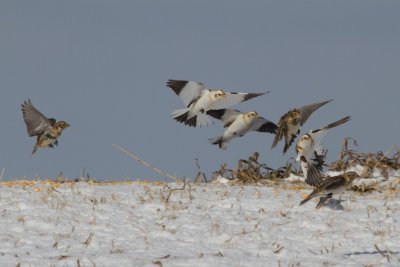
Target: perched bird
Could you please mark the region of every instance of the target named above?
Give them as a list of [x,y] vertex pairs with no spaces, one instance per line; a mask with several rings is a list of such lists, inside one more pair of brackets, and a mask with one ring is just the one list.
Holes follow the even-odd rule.
[[283,137],[285,138],[285,145],[282,153],[286,153],[288,149],[294,141],[294,140],[300,132],[300,129],[307,120],[312,113],[322,106],[332,101],[331,99],[327,101],[319,102],[308,105],[298,108],[293,109],[289,111],[283,115],[278,123],[278,127],[275,138],[273,142],[272,148],[274,148]]
[[[326,126],[316,130],[311,130],[307,133],[301,136],[296,146],[296,150],[297,156],[296,160],[300,162],[302,168],[306,183],[312,186],[316,186],[320,179],[322,175],[321,171],[323,166],[325,157],[321,142],[322,139],[328,131],[330,129],[336,127],[345,123],[350,120],[350,116],[347,116]],[[301,159],[302,155],[306,158]],[[308,164],[314,165],[309,167]],[[318,172],[315,170],[321,170]]]
[[45,116],[33,106],[30,100],[24,102],[21,106],[22,108],[23,118],[27,128],[28,136],[37,136],[37,141],[32,152],[32,156],[36,152],[38,148],[49,147],[53,148],[54,145],[58,145],[57,139],[62,133],[64,129],[71,126],[67,122],[63,121],[56,122],[55,118],[48,118]]
[[360,177],[358,173],[353,171],[351,171],[341,175],[330,177],[325,177],[322,181],[305,199],[300,202],[300,205],[302,205],[311,199],[317,196],[321,196],[319,202],[315,208],[320,208],[328,199],[332,198],[333,194],[339,194],[343,192],[356,178]]
[[210,124],[210,121],[206,114],[207,111],[213,109],[223,109],[258,96],[264,95],[264,94],[269,92],[261,93],[243,93],[225,92],[219,89],[215,90],[208,89],[204,84],[198,82],[182,80],[173,80],[169,79],[166,85],[172,89],[183,101],[186,108],[175,110],[172,114],[175,120],[186,125],[196,127],[206,126]]
[[211,110],[207,111],[207,114],[217,119],[221,120],[225,129],[224,133],[220,136],[213,138],[209,139],[210,143],[217,145],[222,149],[226,149],[228,142],[232,139],[236,137],[240,137],[244,136],[247,132],[254,131],[262,132],[275,133],[277,128],[276,124],[264,118],[259,116],[257,112],[253,111],[245,113],[237,110],[227,109],[220,109],[218,110]]

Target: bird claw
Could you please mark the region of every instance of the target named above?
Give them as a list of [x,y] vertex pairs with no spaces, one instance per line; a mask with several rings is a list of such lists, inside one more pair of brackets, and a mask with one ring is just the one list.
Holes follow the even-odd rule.
[[50,148],[54,148],[54,146],[58,146],[58,140],[56,140],[53,144],[49,144],[48,147]]

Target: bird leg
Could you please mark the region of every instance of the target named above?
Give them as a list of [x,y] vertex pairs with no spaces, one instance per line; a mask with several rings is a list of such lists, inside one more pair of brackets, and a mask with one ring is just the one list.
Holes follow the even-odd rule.
[[316,207],[318,209],[323,206],[328,199],[332,198],[332,193],[327,194],[326,196],[320,197],[320,200]]
[[53,144],[49,144],[48,147],[50,148],[54,148],[54,146],[58,146],[58,140],[56,140]]

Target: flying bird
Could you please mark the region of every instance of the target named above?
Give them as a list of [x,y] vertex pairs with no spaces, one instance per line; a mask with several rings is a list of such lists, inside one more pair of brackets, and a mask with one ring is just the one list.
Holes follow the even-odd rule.
[[71,126],[65,121],[60,121],[56,122],[55,118],[48,118],[45,116],[32,105],[32,104],[29,98],[28,101],[24,101],[24,102],[21,106],[22,108],[23,118],[27,128],[27,132],[30,137],[37,136],[37,140],[31,155],[34,155],[38,148],[42,148],[47,147],[53,148],[55,144],[58,145],[58,138],[62,133],[64,129]]
[[[326,126],[316,130],[311,130],[307,133],[301,136],[296,146],[296,150],[297,156],[296,160],[300,162],[302,168],[306,183],[312,186],[317,186],[321,178],[322,174],[322,169],[324,162],[325,157],[321,142],[322,139],[328,131],[328,130],[343,124],[349,121],[351,117],[347,116]],[[309,163],[313,166],[308,166]],[[305,159],[301,159],[302,156]],[[315,170],[321,170],[318,172]]]
[[259,93],[242,93],[226,92],[220,89],[209,89],[203,84],[198,82],[182,80],[168,80],[166,85],[172,89],[183,101],[186,108],[175,110],[172,114],[175,120],[191,127],[197,127],[206,126],[211,123],[210,119],[207,117],[206,112],[213,109],[224,109],[244,101],[246,101],[255,97],[263,95],[269,92]]
[[260,117],[256,111],[242,112],[238,110],[226,109],[221,109],[217,110],[211,110],[207,111],[207,114],[217,119],[221,120],[222,124],[225,129],[224,133],[220,136],[213,138],[209,139],[210,143],[217,145],[222,149],[226,149],[229,141],[234,138],[243,136],[247,133],[251,131],[266,132],[273,134],[275,134],[277,128],[276,124],[262,117]]
[[356,178],[360,177],[358,173],[353,171],[351,171],[341,175],[329,177],[323,179],[322,183],[317,186],[305,199],[300,202],[300,205],[302,205],[311,199],[317,196],[321,196],[319,202],[316,207],[317,209],[321,207],[328,199],[332,198],[333,194],[341,194]]
[[300,129],[304,124],[312,113],[322,106],[332,101],[332,99],[330,100],[315,103],[298,108],[293,109],[289,111],[283,115],[278,123],[278,127],[275,138],[273,142],[272,148],[276,147],[279,141],[284,137],[285,139],[285,145],[282,153],[286,153],[288,149],[294,141],[294,140],[300,132]]

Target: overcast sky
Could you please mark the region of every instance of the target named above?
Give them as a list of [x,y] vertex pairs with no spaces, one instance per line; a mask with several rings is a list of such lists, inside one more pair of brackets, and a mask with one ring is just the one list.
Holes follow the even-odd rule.
[[[282,154],[282,142],[274,149],[270,149],[274,137],[269,134],[251,133],[242,138],[233,140],[225,151],[208,143],[208,139],[222,133],[223,129],[218,121],[212,127],[196,129],[187,127],[174,121],[169,113],[184,106],[181,101],[165,84],[168,79],[184,79],[202,82],[208,86],[236,92],[260,92],[271,90],[269,94],[235,106],[242,111],[256,110],[262,116],[276,122],[289,109],[328,99],[335,99],[314,113],[303,128],[303,132],[323,126],[347,115],[352,117],[351,122],[330,131],[324,139],[325,148],[329,149],[328,162],[336,160],[344,137],[350,136],[356,139],[364,152],[386,151],[391,145],[399,145],[400,53],[400,1],[169,1],[0,1],[0,116],[1,120],[0,169],[5,168],[5,179],[42,177],[54,179],[61,170],[66,177],[76,178],[84,166],[95,179],[138,179],[165,180],[161,177],[113,148],[113,143],[124,147],[160,168],[174,175],[192,177],[198,173],[193,160],[198,157],[203,171],[209,174],[225,162],[231,167],[236,167],[237,159],[246,158],[257,150],[261,154],[261,161],[273,167],[283,166],[295,153],[293,146],[286,155]],[[31,152],[36,139],[28,137],[19,106],[28,97],[43,114],[71,123],[71,127],[65,130],[56,149],[41,149],[31,158]]]

